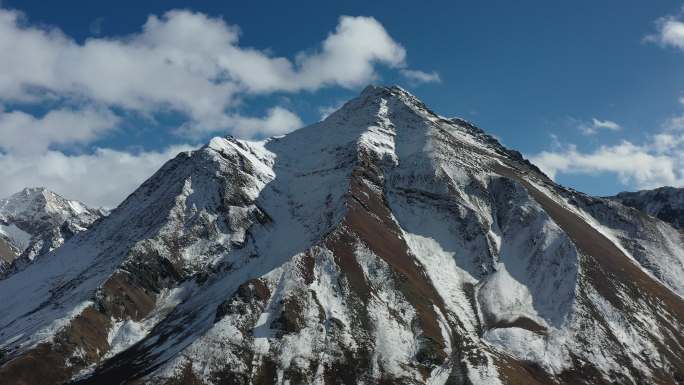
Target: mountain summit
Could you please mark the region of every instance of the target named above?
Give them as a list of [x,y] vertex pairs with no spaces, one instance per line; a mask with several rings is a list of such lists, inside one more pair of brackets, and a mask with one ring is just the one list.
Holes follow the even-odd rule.
[[75,233],[83,231],[104,214],[102,211],[89,208],[80,202],[66,199],[55,193],[43,187],[27,188],[5,199],[0,199],[0,277],[11,273],[32,262],[36,258],[58,247]]
[[590,197],[557,185],[526,160],[465,120],[440,117],[402,88],[370,87],[323,121],[281,137],[258,142],[216,137],[200,150],[182,153],[166,164],[110,214],[42,259],[0,282],[0,378],[14,384],[372,384],[674,384],[684,382],[684,240],[681,233],[666,223],[610,200]]

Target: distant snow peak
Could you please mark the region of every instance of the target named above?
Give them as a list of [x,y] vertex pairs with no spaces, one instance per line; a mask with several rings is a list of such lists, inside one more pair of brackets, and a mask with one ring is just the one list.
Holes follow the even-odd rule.
[[106,214],[101,210],[90,209],[81,202],[66,199],[44,187],[25,188],[5,199],[0,199],[0,236],[15,253],[4,258],[9,261],[10,265],[5,265],[0,272],[0,278],[23,268],[38,257],[58,247],[67,239],[73,235],[86,229],[96,220]]
[[51,191],[44,187],[33,187],[29,188],[25,188],[19,192],[14,194],[9,197],[4,199],[0,199],[0,214],[16,216],[27,215],[38,212],[42,212],[63,215],[61,214],[72,213],[79,214],[86,211],[86,207],[80,202],[68,200]]

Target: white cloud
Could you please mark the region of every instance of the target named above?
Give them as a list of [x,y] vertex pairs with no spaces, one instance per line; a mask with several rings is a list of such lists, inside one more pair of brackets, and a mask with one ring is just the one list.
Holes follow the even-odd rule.
[[612,121],[608,120],[599,120],[595,118],[592,118],[592,123],[595,128],[603,129],[607,129],[612,131],[616,131],[621,129],[620,125]]
[[301,54],[297,56],[298,70],[291,86],[314,89],[324,85],[336,84],[347,87],[360,86],[375,78],[372,63],[382,63],[394,67],[400,67],[404,65],[406,53],[405,49],[391,38],[382,25],[372,17],[354,17],[342,16],[336,30],[327,37],[323,43],[320,51],[313,54]]
[[46,150],[53,145],[60,145],[86,143],[113,129],[119,123],[119,118],[107,109],[97,109],[89,107],[80,110],[64,109],[53,110],[41,117],[36,117],[21,111],[4,112],[0,110],[0,148],[6,152],[25,154],[38,154]]
[[225,126],[230,128],[230,132],[239,137],[250,138],[261,136],[271,136],[282,135],[290,132],[302,127],[303,123],[297,115],[282,107],[277,106],[268,110],[266,116],[259,118],[236,115],[226,117]]
[[282,135],[302,127],[303,123],[297,115],[281,107],[275,107],[270,109],[265,117],[261,118],[254,118],[236,117],[231,125],[235,128],[232,131],[238,136],[247,137],[258,135],[269,136]]
[[[614,145],[603,145],[592,151],[580,152],[574,144],[562,145],[553,134],[551,149],[529,157],[531,161],[536,164],[553,179],[559,174],[589,174],[612,173],[617,175],[621,183],[639,188],[652,188],[665,185],[676,186],[684,186],[684,115],[669,117],[661,126],[661,131],[651,135],[641,144],[636,144],[626,140]],[[602,129],[618,132],[622,126],[612,121],[593,118],[591,124],[579,122],[578,126],[586,134],[593,134]],[[678,100],[684,105],[684,96]],[[570,119],[571,124],[577,123],[575,119]]]
[[665,132],[666,133],[659,133],[653,136],[652,141],[650,147],[655,153],[660,154],[672,154],[673,152],[678,151],[681,146],[684,145],[684,136]]
[[424,83],[440,83],[441,81],[440,75],[435,71],[433,71],[430,73],[419,70],[403,69],[399,72],[404,76],[410,81],[417,84]]
[[674,16],[667,16],[657,20],[656,23],[657,33],[646,36],[644,40],[656,43],[662,46],[668,46],[684,50],[684,22],[680,21]]
[[[173,113],[183,117],[181,132],[194,138],[214,132],[228,133],[247,138],[283,134],[302,126],[302,121],[296,114],[282,107],[272,107],[261,117],[246,117],[235,112],[244,97],[280,92],[314,91],[323,87],[356,87],[377,79],[377,67],[381,65],[400,70],[406,67],[406,51],[375,18],[342,16],[337,25],[317,46],[303,51],[291,58],[278,56],[266,50],[240,46],[240,27],[226,23],[223,19],[185,10],[172,10],[160,16],[151,15],[138,32],[118,37],[99,37],[102,19],[94,20],[91,30],[94,35],[80,43],[56,28],[32,24],[19,11],[0,9],[0,52],[6,53],[0,61],[0,179],[0,196],[11,194],[26,186],[43,185],[67,196],[82,200],[91,205],[114,206],[180,149],[175,147],[159,152],[131,153],[102,148],[90,154],[68,155],[61,151],[71,146],[91,144],[114,130],[131,112],[152,118],[157,114]],[[54,109],[42,115],[32,114],[33,106],[42,111],[48,106]],[[13,111],[3,111],[3,105],[13,105]]]
[[544,151],[531,157],[530,160],[537,165],[553,179],[560,173],[571,174],[589,174],[612,173],[617,174],[621,182],[625,185],[634,185],[640,188],[652,188],[667,185],[684,185],[684,155],[684,136],[661,133],[652,137],[643,145],[636,145],[628,141],[623,141],[615,145],[604,145],[592,151],[586,152],[579,151],[573,144],[553,151]]
[[684,130],[684,115],[680,115],[678,116],[674,116],[669,118],[663,123],[662,127],[667,130]]
[[216,125],[231,115],[225,111],[234,106],[242,95],[287,91],[314,90],[326,86],[355,87],[376,79],[375,64],[382,64],[392,67],[404,67],[406,54],[404,48],[393,40],[378,21],[369,17],[341,17],[335,30],[324,39],[319,48],[296,55],[295,60],[271,55],[265,51],[239,46],[240,31],[237,26],[227,24],[223,19],[183,10],[170,11],[161,16],[150,16],[140,32],[120,38],[91,38],[80,44],[56,29],[39,28],[25,23],[21,14],[15,11],[0,10],[0,52],[12,52],[0,61],[0,101],[38,101],[53,97],[89,100],[96,103],[146,113],[170,109],[187,115],[193,127],[202,126],[204,131],[222,129]]
[[129,194],[133,192],[141,183],[149,177],[165,162],[180,152],[192,149],[189,145],[172,146],[161,152],[142,152],[136,154],[108,149],[98,149],[92,154],[70,156],[58,151],[49,151],[37,156],[25,156],[9,154],[0,155],[0,197],[8,196],[28,186],[45,186],[70,199],[78,199],[93,207],[115,207]]
[[578,126],[583,133],[587,135],[591,135],[596,134],[600,130],[617,131],[621,130],[621,126],[617,123],[613,121],[607,120],[600,120],[593,117],[591,123],[580,122]]

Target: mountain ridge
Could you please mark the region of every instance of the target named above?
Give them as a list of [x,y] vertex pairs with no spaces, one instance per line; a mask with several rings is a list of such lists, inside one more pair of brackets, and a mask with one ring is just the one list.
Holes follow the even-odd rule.
[[533,165],[466,121],[441,117],[400,87],[370,87],[323,121],[281,137],[255,142],[216,137],[200,150],[182,153],[166,164],[107,217],[22,272],[0,282],[0,347],[0,376],[22,383],[149,383],[250,384],[273,383],[532,384],[677,383],[681,378],[684,324],[682,234],[662,222],[606,199],[592,197],[558,186]]
[[7,198],[0,199],[0,245],[2,262],[0,268],[0,277],[13,273],[31,263],[36,258],[41,256],[58,247],[75,233],[83,231],[95,221],[107,213],[102,210],[92,209],[77,201],[66,199],[44,187],[27,187]]
[[669,186],[665,186],[650,190],[643,190],[632,192],[622,192],[608,198],[619,202],[627,206],[633,207],[650,215],[666,222],[678,229],[684,228],[684,189]]

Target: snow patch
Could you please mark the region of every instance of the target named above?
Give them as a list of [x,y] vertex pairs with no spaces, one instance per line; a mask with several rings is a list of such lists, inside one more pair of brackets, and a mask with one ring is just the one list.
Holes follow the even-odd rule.
[[481,307],[486,316],[491,318],[491,322],[496,323],[500,322],[511,323],[522,317],[531,319],[543,326],[548,326],[544,320],[540,318],[534,308],[532,296],[528,288],[513,278],[509,273],[504,264],[498,263],[494,273],[490,275],[478,291],[478,296]]
[[164,289],[158,296],[155,307],[150,316],[140,321],[135,321],[130,319],[124,320],[113,320],[112,325],[108,333],[108,342],[110,346],[109,351],[105,354],[104,359],[110,358],[133,345],[143,339],[161,319],[167,315],[174,307],[181,303],[186,295],[184,288],[178,287],[170,290]]
[[14,246],[18,249],[20,253],[24,251],[29,245],[33,236],[19,228],[13,223],[8,225],[6,224],[0,223],[0,235],[3,235],[9,239],[13,246]]

